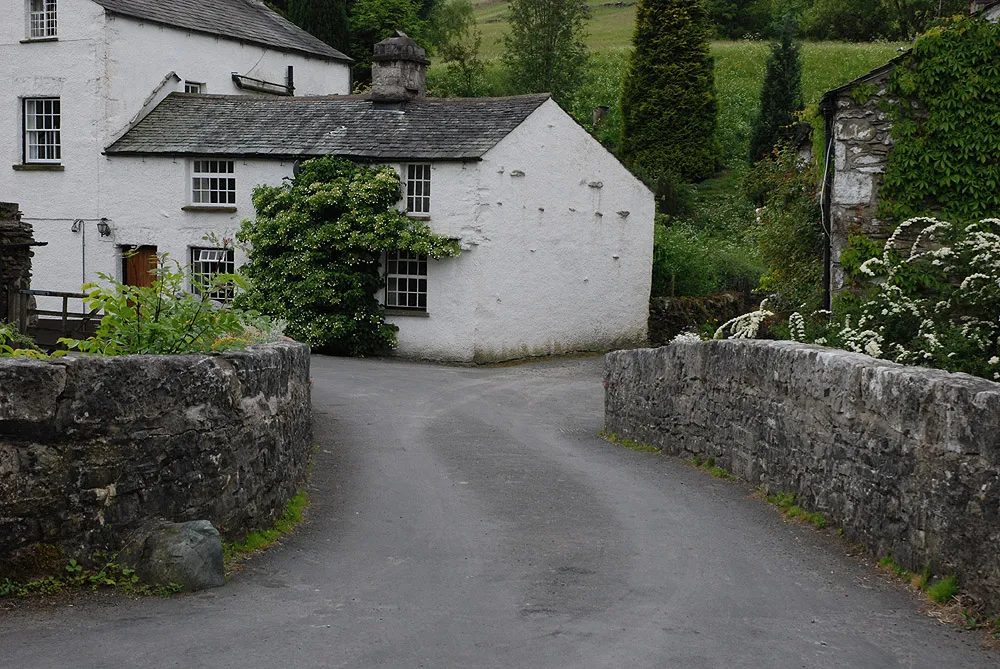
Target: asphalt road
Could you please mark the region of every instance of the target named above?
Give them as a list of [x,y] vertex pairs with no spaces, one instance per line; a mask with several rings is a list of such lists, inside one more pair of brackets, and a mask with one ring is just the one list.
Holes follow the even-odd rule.
[[1000,656],[979,649],[980,636],[958,631],[919,612],[920,601],[859,560],[840,539],[783,520],[744,485],[720,481],[677,460],[615,447],[596,437],[602,423],[602,361],[598,358],[539,363],[499,369],[454,368],[401,362],[313,358],[317,454],[312,478],[309,522],[283,544],[254,560],[225,588],[167,599],[128,600],[85,597],[69,604],[0,612],[0,669],[174,667],[251,668],[344,667],[662,668],[996,668]]

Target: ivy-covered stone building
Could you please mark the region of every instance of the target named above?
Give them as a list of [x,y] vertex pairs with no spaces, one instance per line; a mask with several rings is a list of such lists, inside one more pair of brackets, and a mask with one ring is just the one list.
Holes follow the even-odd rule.
[[[896,222],[886,219],[883,206],[885,177],[896,140],[893,131],[894,117],[891,108],[898,103],[891,92],[890,82],[898,67],[908,63],[912,52],[907,51],[886,64],[826,93],[819,104],[825,120],[827,148],[825,154],[823,199],[822,203],[823,225],[827,235],[826,267],[828,292],[835,293],[844,286],[844,275],[841,265],[841,254],[847,248],[850,233],[861,233],[876,240],[886,240]],[[970,5],[972,16],[995,24],[1000,18],[1000,2],[983,2],[974,0]],[[982,154],[970,156],[970,160],[995,164],[1000,156]],[[989,100],[970,100],[968,104],[985,106],[994,111],[997,107]],[[941,85],[957,89],[968,82],[949,79]],[[920,108],[919,90],[906,104]],[[928,203],[932,211],[937,203]]]

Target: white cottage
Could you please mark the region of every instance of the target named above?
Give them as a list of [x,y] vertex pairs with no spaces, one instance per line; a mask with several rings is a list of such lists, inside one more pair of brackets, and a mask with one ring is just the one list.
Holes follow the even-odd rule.
[[[0,99],[0,153],[11,167],[0,169],[0,200],[19,203],[37,238],[49,243],[36,251],[33,288],[77,292],[83,282],[96,279],[97,272],[120,275],[122,250],[134,246],[164,250],[185,263],[196,256],[207,231],[225,232],[233,227],[198,211],[186,211],[176,205],[185,197],[194,163],[180,161],[173,171],[161,170],[162,181],[137,193],[139,180],[117,168],[103,150],[171,92],[251,94],[263,97],[324,95],[350,92],[350,59],[253,0],[0,0],[0,72],[5,87]],[[275,163],[263,174],[245,178],[276,183],[289,169]]]
[[[419,257],[387,257],[384,301],[388,320],[398,325],[401,355],[456,361],[492,361],[569,351],[604,349],[640,343],[645,340],[651,267],[654,206],[652,194],[547,95],[491,99],[428,99],[424,97],[425,54],[411,39],[401,36],[377,44],[373,70],[374,88],[369,96],[338,95],[302,97],[298,88],[300,63],[295,65],[295,95],[275,95],[283,81],[272,71],[244,76],[269,82],[228,80],[255,89],[254,97],[217,87],[180,93],[186,72],[167,77],[118,134],[113,131],[92,142],[90,159],[100,166],[96,181],[78,190],[94,202],[94,215],[48,214],[44,192],[0,187],[0,200],[20,201],[27,218],[86,219],[107,224],[105,238],[91,232],[86,251],[82,251],[80,234],[36,225],[37,238],[55,242],[36,258],[36,288],[73,289],[79,285],[67,268],[82,274],[78,254],[87,253],[86,275],[101,271],[139,282],[141,265],[120,262],[122,251],[139,248],[139,258],[155,251],[190,260],[204,272],[231,268],[244,260],[230,249],[211,248],[205,237],[232,238],[242,219],[254,216],[250,198],[256,184],[275,184],[293,173],[296,160],[330,154],[396,167],[404,181],[406,211],[428,222],[434,231],[460,240],[464,252],[457,258],[434,261]],[[328,63],[335,69],[346,62],[330,53]],[[264,11],[250,0],[224,0]],[[100,6],[125,4],[125,0],[101,0]],[[8,135],[28,132],[11,123]],[[67,144],[66,173],[71,171]]]

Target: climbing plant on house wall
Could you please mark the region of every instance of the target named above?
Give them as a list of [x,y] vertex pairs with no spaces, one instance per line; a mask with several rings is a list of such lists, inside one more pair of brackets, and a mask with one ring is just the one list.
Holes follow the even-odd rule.
[[890,80],[888,89],[889,109],[894,118],[892,133],[894,142],[881,191],[880,216],[899,222],[909,217],[934,213],[959,221],[973,221],[1000,213],[1000,38],[1000,26],[976,18],[958,17],[932,29],[918,38],[911,53],[900,63]]
[[381,287],[380,260],[385,251],[405,250],[435,258],[458,255],[458,243],[432,233],[426,224],[410,218],[394,207],[401,197],[400,177],[390,168],[371,168],[330,156],[304,162],[294,180],[281,186],[259,186],[252,197],[258,218],[244,221],[237,238],[248,246],[249,261],[242,270],[252,281],[247,291],[237,298],[239,304],[287,320],[286,334],[323,351],[336,354],[369,355],[395,347],[397,327],[385,323],[382,309],[374,296]]

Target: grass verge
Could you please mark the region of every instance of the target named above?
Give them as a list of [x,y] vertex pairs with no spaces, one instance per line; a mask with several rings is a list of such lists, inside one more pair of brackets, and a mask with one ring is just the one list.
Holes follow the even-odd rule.
[[626,438],[619,437],[618,435],[602,430],[599,434],[600,437],[609,442],[618,446],[630,449],[634,451],[659,454],[662,453],[662,449],[648,444],[642,443]]
[[299,490],[297,494],[288,501],[282,514],[270,528],[249,531],[241,542],[225,542],[223,546],[227,574],[231,572],[232,568],[248,556],[272,546],[283,536],[292,533],[296,527],[303,521],[305,510],[309,503],[308,496],[304,490]]
[[9,574],[0,580],[0,599],[26,599],[66,595],[85,591],[112,590],[127,596],[168,596],[181,591],[180,585],[154,586],[143,583],[133,568],[117,562],[118,554],[109,556],[102,551],[97,551],[87,559],[68,558],[61,547],[47,544],[38,544],[14,560],[6,562],[4,571]]

